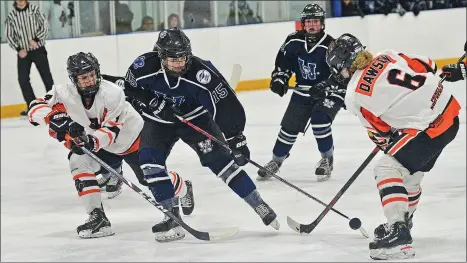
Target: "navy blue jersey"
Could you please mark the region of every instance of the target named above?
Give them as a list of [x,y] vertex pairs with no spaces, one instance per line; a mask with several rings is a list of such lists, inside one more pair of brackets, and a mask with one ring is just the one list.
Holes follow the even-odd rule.
[[287,72],[286,75],[290,77],[293,72],[296,76],[296,81],[297,85],[304,85],[311,86],[329,78],[330,74],[330,70],[325,59],[327,48],[334,39],[330,36],[326,34],[312,47],[308,46],[305,39],[305,33],[300,30],[288,35],[284,43],[281,47],[276,57],[274,73],[279,72]]
[[[166,74],[159,58],[157,52],[148,52],[138,57],[129,68],[125,77],[125,90],[132,90],[144,89],[153,92],[155,96],[161,96],[167,100],[171,100],[184,115],[183,116],[186,120],[191,120],[205,114],[210,114],[227,138],[233,137],[244,130],[246,119],[244,110],[235,93],[226,80],[213,65],[210,61],[203,60],[197,57],[193,57],[191,67],[183,76],[175,77]],[[150,119],[164,123],[173,123],[173,120],[163,120],[156,116]]]

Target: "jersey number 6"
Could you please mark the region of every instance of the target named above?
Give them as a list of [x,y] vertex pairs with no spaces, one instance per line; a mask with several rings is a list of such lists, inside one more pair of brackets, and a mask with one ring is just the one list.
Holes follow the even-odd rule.
[[426,77],[422,75],[412,75],[405,73],[404,73],[397,69],[391,69],[389,72],[387,79],[390,84],[396,85],[407,88],[413,90],[415,90],[423,86],[426,80]]

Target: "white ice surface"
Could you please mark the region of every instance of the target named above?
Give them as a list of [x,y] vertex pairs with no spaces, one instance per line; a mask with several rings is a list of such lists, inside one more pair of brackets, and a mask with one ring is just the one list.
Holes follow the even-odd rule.
[[[368,239],[364,239],[360,233],[349,228],[348,221],[331,211],[310,235],[299,235],[287,227],[286,215],[306,224],[314,220],[324,207],[276,180],[256,183],[262,196],[275,210],[282,225],[279,231],[264,226],[258,216],[220,180],[200,165],[195,153],[182,142],[177,143],[168,160],[168,168],[193,181],[196,204],[194,214],[183,219],[198,230],[237,226],[240,230],[238,235],[227,240],[211,243],[196,240],[188,234],[183,241],[161,244],[155,241],[150,229],[163,215],[127,186],[120,196],[112,200],[104,200],[105,211],[115,231],[115,236],[89,240],[79,239],[75,230],[87,217],[78,198],[73,181],[68,171],[67,150],[59,143],[48,137],[46,128],[31,126],[25,119],[9,119],[1,122],[1,261],[8,261],[183,261],[308,261],[369,261]],[[466,261],[466,136],[465,113],[463,109],[458,136],[444,151],[433,170],[426,175],[422,183],[423,193],[414,220],[413,238],[417,255],[412,261]],[[356,118],[345,111],[341,111],[333,124],[335,147],[335,169],[330,181],[317,183],[313,168],[320,158],[311,128],[305,136],[300,135],[280,174],[284,178],[325,202],[329,202],[374,147]],[[253,160],[263,164],[269,161],[279,128],[279,124],[291,94],[281,98],[267,90],[238,94],[247,112],[246,134]],[[359,217],[368,232],[372,233],[374,228],[385,220],[372,173],[373,161],[334,207],[350,217]],[[129,167],[125,163],[124,170],[126,178],[137,182]],[[256,168],[249,164],[245,169],[252,178],[256,177]],[[456,87],[465,89],[465,82]]]

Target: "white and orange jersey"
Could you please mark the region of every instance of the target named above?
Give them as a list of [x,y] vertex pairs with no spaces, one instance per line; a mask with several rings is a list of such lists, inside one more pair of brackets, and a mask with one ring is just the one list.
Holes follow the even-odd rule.
[[439,78],[435,75],[436,65],[431,59],[419,56],[410,56],[388,50],[376,55],[368,67],[363,70],[357,70],[352,77],[347,87],[345,102],[347,109],[357,115],[365,127],[383,134],[388,132],[392,129],[402,130],[406,129],[422,131],[426,130],[431,137],[435,137],[451,126],[454,117],[458,115],[460,109],[460,105],[450,92],[439,83]]
[[126,101],[123,89],[111,82],[102,80],[98,91],[90,108],[86,109],[83,104],[82,99],[75,86],[71,84],[56,85],[47,93],[45,97],[36,99],[31,105],[29,112],[29,122],[43,125],[48,123],[47,116],[53,110],[66,111],[70,118],[85,128],[86,133],[95,136],[98,142],[98,148],[117,154],[123,154],[134,151],[139,143],[138,139],[144,123],[143,119],[131,105]]

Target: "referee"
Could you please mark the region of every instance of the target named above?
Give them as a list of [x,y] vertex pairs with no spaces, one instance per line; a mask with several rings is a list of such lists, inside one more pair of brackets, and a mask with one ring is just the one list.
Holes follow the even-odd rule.
[[[18,80],[24,99],[29,107],[30,102],[36,99],[35,95],[30,82],[30,70],[33,62],[36,66],[47,91],[51,90],[53,83],[53,79],[51,74],[46,50],[44,46],[48,31],[48,26],[45,16],[40,12],[39,7],[31,4],[24,0],[17,0],[13,4],[14,8],[9,14],[5,22],[5,30],[6,38],[9,44],[18,54],[17,58]],[[27,110],[21,112],[22,117],[27,115]]]

